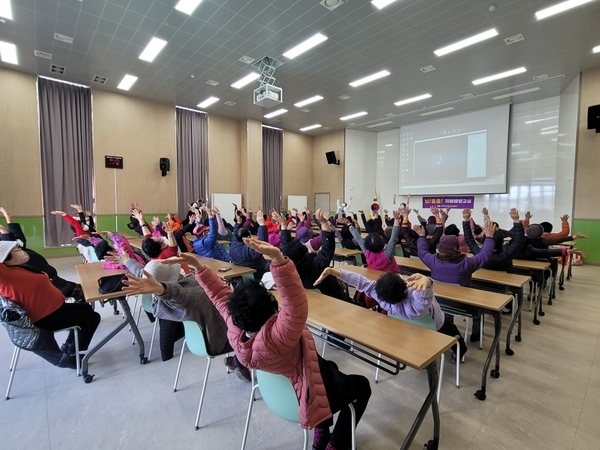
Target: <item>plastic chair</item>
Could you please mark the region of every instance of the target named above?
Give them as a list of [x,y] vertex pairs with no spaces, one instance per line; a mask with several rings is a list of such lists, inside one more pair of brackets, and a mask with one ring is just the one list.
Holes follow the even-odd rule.
[[78,244],[77,247],[78,251],[82,256],[84,260],[84,263],[90,263],[99,262],[99,260],[95,252],[93,247],[89,246],[85,246],[81,244]]
[[[259,370],[253,371],[253,380],[256,379],[256,383],[253,386],[251,393],[241,449],[245,450],[246,443],[252,409],[255,398],[255,391],[260,387],[261,395],[267,407],[278,416],[283,419],[293,423],[300,423],[299,412],[299,403],[292,385],[288,378],[282,375],[273,374]],[[356,418],[353,405],[350,402],[349,406],[351,413],[351,434],[352,450],[356,450],[355,437]],[[304,437],[303,449],[306,450],[310,449],[309,439],[310,433],[308,429],[303,429]]]
[[[142,309],[147,312],[151,314],[153,313],[152,304],[153,300],[153,296],[150,294],[144,294],[140,297],[142,297],[136,320],[136,326],[139,325],[139,322]],[[158,322],[159,322],[157,317],[153,324],[153,328],[149,350],[148,357],[148,361],[150,361],[152,353],[154,340]],[[132,346],[135,342],[135,335],[132,339]],[[137,298],[136,301],[137,304]],[[135,309],[135,303],[134,306]]]
[[[14,346],[14,349],[9,369],[10,374],[7,388],[6,392],[5,399],[6,400],[10,399],[10,393],[12,386],[13,381],[21,350],[21,347]],[[80,354],[79,347],[79,341],[78,332],[80,328],[77,326],[74,326],[55,331],[52,333],[56,333],[73,330],[74,334],[74,338],[76,353],[76,372],[78,376],[81,376],[80,360],[79,355]]]
[[226,355],[229,353],[224,353],[216,355],[210,355],[208,352],[203,332],[199,324],[194,321],[184,321],[185,339],[182,346],[174,384],[173,391],[176,392],[184,351],[187,344],[188,348],[194,355],[207,358],[207,364],[197,414],[195,424],[195,430],[199,430],[199,422],[210,369],[211,363],[214,358],[220,356]]
[[[397,315],[389,315],[390,317],[419,326],[425,328],[438,332],[434,320],[430,314],[423,315],[425,316],[409,320]],[[438,387],[437,394],[437,400],[439,405],[443,375],[445,359],[445,354],[442,353],[441,357],[440,366]],[[375,377],[375,382],[378,383],[379,367],[377,367]],[[457,352],[460,353],[460,349],[457,344]],[[459,378],[457,378],[457,388],[459,385]],[[457,376],[459,376],[459,372]]]

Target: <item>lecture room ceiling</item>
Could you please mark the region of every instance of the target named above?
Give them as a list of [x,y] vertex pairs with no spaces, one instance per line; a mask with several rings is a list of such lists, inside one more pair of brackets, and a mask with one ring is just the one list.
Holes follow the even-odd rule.
[[[0,61],[0,67],[51,77],[141,98],[196,109],[235,119],[249,118],[296,132],[315,123],[322,126],[305,132],[313,136],[344,128],[375,132],[390,130],[402,125],[508,103],[519,103],[559,95],[582,70],[600,66],[600,53],[592,50],[600,45],[600,0],[593,0],[547,18],[537,19],[535,13],[558,4],[563,0],[395,0],[380,10],[369,0],[202,0],[190,15],[174,8],[179,0],[0,0],[0,12],[10,3],[12,19],[0,18],[0,43],[16,44],[17,65]],[[266,56],[282,63],[274,72],[275,86],[283,88],[283,104],[267,109],[253,104],[252,93],[259,85],[258,79],[237,90],[231,85],[258,69],[244,59],[260,60]],[[433,52],[482,33],[494,34],[498,34],[475,44],[441,56]],[[328,39],[292,59],[283,55],[290,49],[319,33]],[[138,58],[153,37],[167,42],[152,62]],[[389,75],[353,88],[349,83],[386,70]],[[511,70],[521,73],[477,85],[474,81]],[[138,77],[128,92],[116,88],[126,74]],[[324,98],[303,107],[294,104],[317,95]],[[220,99],[203,109],[196,106],[212,96]],[[428,94],[430,97],[396,106],[396,102]],[[269,119],[265,115],[283,107],[288,112]],[[339,120],[354,113],[367,113],[355,118]],[[64,74],[50,72],[53,64],[57,70]],[[429,65],[436,69],[424,72]]]

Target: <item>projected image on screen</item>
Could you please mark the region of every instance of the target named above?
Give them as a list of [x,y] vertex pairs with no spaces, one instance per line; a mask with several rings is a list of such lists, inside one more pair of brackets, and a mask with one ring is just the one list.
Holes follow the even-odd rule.
[[508,139],[508,105],[501,107],[409,126],[401,128],[400,165],[400,194],[468,194],[505,192]]

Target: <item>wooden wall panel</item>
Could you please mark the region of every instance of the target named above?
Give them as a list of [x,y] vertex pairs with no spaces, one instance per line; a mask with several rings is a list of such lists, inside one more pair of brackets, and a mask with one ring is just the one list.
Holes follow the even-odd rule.
[[303,195],[307,196],[308,205],[306,205],[310,210],[314,210],[314,192],[313,188],[314,176],[313,168],[314,166],[314,154],[313,150],[314,142],[314,137],[292,132],[284,131],[283,146],[283,180],[282,207],[287,207],[287,199],[288,195]]
[[241,159],[241,138],[240,121],[213,115],[209,115],[208,119],[209,181],[209,193],[241,193],[241,172],[242,168]]
[[[330,192],[330,210],[334,211],[336,208],[336,197],[344,195],[344,173],[345,151],[345,134],[344,130],[340,130],[323,135],[314,137],[314,187],[313,192]],[[329,151],[335,151],[341,161],[340,165],[329,165],[326,160],[325,153]]]

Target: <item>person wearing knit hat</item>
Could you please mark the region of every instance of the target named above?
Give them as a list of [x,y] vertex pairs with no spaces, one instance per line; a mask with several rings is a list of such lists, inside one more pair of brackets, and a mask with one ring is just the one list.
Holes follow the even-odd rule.
[[439,245],[439,253],[448,254],[461,254],[460,248],[460,244],[457,236],[453,235],[444,235],[440,238]]
[[525,231],[526,236],[531,239],[537,239],[541,238],[544,232],[543,227],[539,224],[530,224]]
[[[66,303],[64,294],[52,284],[47,274],[28,268],[29,255],[14,241],[0,241],[0,296],[12,301],[23,309],[33,324],[40,328],[51,332],[74,326],[79,326],[79,350],[87,350],[96,329],[100,321],[100,315],[94,311],[89,304]],[[71,331],[63,347],[59,348],[53,333],[41,333],[34,352],[55,366],[76,369],[76,361],[74,335]]]

